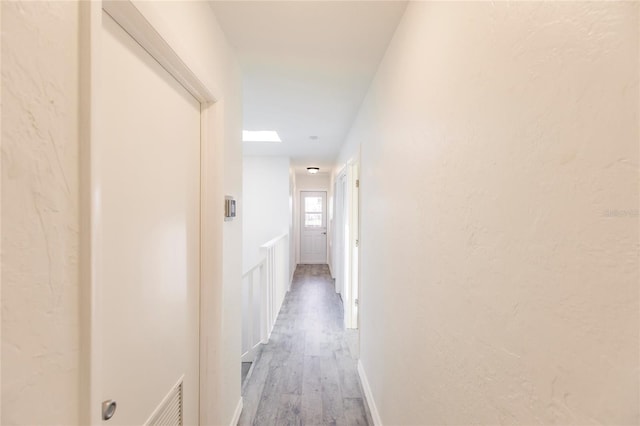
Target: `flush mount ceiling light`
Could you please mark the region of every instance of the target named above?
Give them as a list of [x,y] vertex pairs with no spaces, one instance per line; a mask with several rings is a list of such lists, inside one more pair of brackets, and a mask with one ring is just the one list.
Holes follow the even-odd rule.
[[308,173],[313,174],[314,174],[318,173],[320,169],[317,167],[307,167],[307,169]]
[[277,132],[275,131],[251,131],[243,130],[243,142],[282,142]]

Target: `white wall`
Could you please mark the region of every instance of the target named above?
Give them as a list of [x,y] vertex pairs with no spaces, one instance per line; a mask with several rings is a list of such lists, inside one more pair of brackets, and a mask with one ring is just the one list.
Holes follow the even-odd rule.
[[296,173],[296,186],[298,191],[328,191],[330,186],[330,182],[331,178],[329,173],[319,173],[314,175],[306,173]]
[[[2,424],[79,424],[79,396],[87,394],[86,380],[80,381],[79,242],[80,236],[79,187],[80,115],[79,96],[79,34],[88,24],[79,18],[79,4],[71,2],[2,2],[2,123],[2,312]],[[203,251],[211,255],[203,265],[206,298],[216,301],[203,311],[210,334],[202,337],[208,341],[200,355],[211,369],[202,372],[202,381],[208,392],[202,418],[204,424],[229,424],[240,397],[238,352],[240,347],[240,286],[242,270],[241,238],[242,221],[222,222],[222,202],[224,194],[242,197],[241,92],[238,66],[210,7],[204,2],[135,2],[140,10],[162,36],[218,97],[210,129],[214,144],[206,154],[213,167],[210,175],[204,177],[206,190],[203,201],[213,213],[213,226],[203,230]]]
[[32,3],[2,2],[2,198],[1,215],[3,224],[2,255],[2,424],[78,424],[79,345],[78,262],[79,205],[78,152],[78,5],[70,2]]
[[290,221],[290,208],[289,204],[290,186],[290,161],[288,157],[258,157],[244,156],[243,161],[243,202],[240,207],[243,218],[243,270],[246,272],[260,261],[263,255],[259,250],[262,245],[276,237],[288,232]]
[[289,174],[289,224],[289,251],[290,273],[289,281],[292,282],[294,273],[297,265],[296,262],[296,253],[295,246],[296,248],[295,237],[295,214],[296,184],[296,176],[294,167],[290,167]]
[[[0,261],[0,392],[1,394],[2,372],[1,358],[2,348],[2,308],[1,310],[2,302],[2,264]],[[2,163],[1,142],[3,133],[2,132],[2,120],[0,116],[0,180],[2,175]],[[1,250],[2,232],[2,217],[1,210],[2,190],[2,186],[0,183],[0,248]],[[2,8],[0,5],[0,35],[2,32]],[[0,395],[0,423],[2,419],[2,399]],[[0,88],[0,112],[2,108],[2,91]],[[0,72],[2,68],[2,57],[0,54]],[[2,50],[0,46],[0,51]],[[1,74],[0,77],[1,80]]]
[[361,361],[383,424],[635,424],[639,423],[638,210],[639,204],[638,133],[638,3],[573,2],[567,3],[414,2],[410,3],[352,128],[339,160],[344,163],[361,144]]

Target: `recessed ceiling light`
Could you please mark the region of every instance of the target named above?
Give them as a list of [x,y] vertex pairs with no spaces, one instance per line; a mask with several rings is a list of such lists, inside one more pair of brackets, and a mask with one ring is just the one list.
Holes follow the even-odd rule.
[[314,174],[318,173],[320,169],[317,167],[307,167],[307,169],[308,173],[313,174]]
[[243,130],[243,142],[282,142],[277,132],[275,131],[251,131]]
[[312,141],[316,141],[320,138],[317,136],[313,135],[309,137]]

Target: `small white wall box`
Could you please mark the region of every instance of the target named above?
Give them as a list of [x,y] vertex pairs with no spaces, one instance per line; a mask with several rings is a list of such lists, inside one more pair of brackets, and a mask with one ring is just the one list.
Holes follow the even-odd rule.
[[232,196],[225,196],[225,212],[224,219],[225,221],[229,221],[234,220],[232,219],[236,217],[236,200],[234,200]]

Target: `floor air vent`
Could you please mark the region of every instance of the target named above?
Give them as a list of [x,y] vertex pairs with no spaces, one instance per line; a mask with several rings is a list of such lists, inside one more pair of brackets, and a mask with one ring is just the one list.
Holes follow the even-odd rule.
[[183,426],[183,381],[181,377],[179,382],[174,386],[164,399],[162,403],[157,407],[154,413],[146,423],[146,426]]

